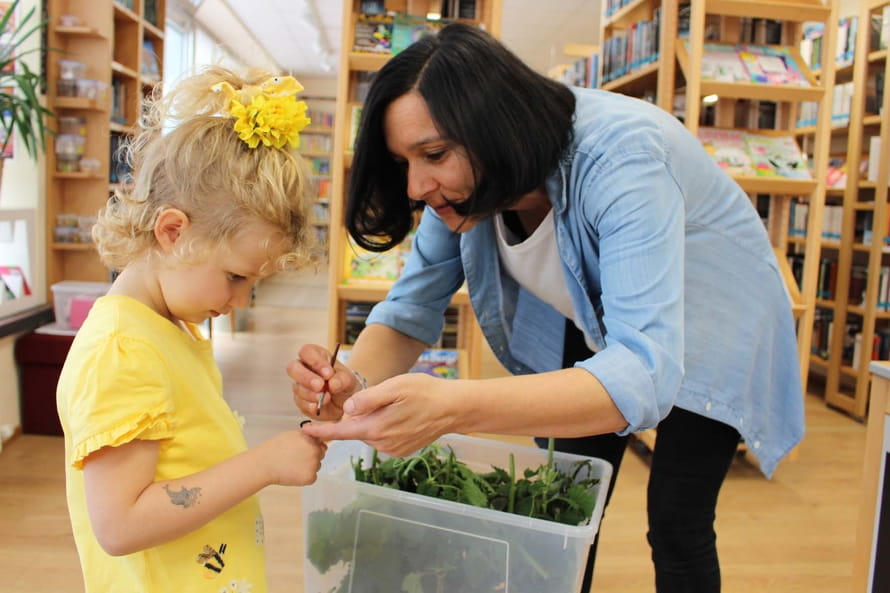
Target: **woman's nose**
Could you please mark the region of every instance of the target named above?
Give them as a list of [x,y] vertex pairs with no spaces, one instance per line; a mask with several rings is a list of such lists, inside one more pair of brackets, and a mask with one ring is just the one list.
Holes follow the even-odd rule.
[[435,181],[432,177],[424,173],[421,167],[408,167],[407,176],[407,193],[409,198],[416,201],[422,201],[436,186]]

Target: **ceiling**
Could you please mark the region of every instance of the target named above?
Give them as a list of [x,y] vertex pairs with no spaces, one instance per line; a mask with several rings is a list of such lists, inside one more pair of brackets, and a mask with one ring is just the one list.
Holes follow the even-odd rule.
[[[250,56],[250,64],[304,76],[336,77],[341,43],[343,2],[338,0],[187,0],[198,7],[196,16],[217,38],[231,46],[239,55]],[[601,0],[502,0],[503,9],[501,40],[512,50],[537,71],[545,74],[552,66],[572,61],[561,52],[565,43],[598,44]]]

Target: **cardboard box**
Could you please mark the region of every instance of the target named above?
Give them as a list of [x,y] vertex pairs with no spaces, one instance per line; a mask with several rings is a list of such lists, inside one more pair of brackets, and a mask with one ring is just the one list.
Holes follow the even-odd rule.
[[[558,452],[553,456],[558,467],[565,468],[577,461],[591,459],[592,475],[601,481],[594,488],[596,503],[588,525],[572,526],[415,494],[354,481],[351,459],[361,457],[369,467],[373,449],[359,441],[331,443],[316,483],[301,491],[305,540],[305,593],[337,591],[359,593],[383,590],[438,591],[501,591],[505,593],[577,593],[580,589],[589,550],[599,526],[613,469],[607,461]],[[447,435],[436,442],[454,450],[456,457],[477,472],[491,472],[493,466],[508,469],[511,452],[515,459],[515,475],[521,477],[526,467],[535,470],[547,461],[547,451],[478,437]]]

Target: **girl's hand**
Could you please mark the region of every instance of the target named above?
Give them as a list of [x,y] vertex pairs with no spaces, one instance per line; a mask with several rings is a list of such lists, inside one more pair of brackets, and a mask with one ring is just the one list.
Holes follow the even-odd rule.
[[[301,412],[311,419],[326,420],[337,420],[343,415],[343,403],[360,388],[358,380],[348,368],[339,363],[335,363],[335,369],[330,366],[331,353],[322,347],[310,344],[302,347],[299,352],[299,358],[290,362],[287,366],[287,373],[293,381],[293,392],[294,402]],[[317,415],[319,394],[324,392],[325,396],[320,415]]]
[[302,427],[305,433],[323,441],[338,440],[360,440],[384,453],[394,456],[403,456],[411,454],[445,434],[453,431],[453,424],[458,415],[451,407],[454,398],[449,397],[452,391],[459,388],[462,381],[451,379],[438,379],[422,373],[410,373],[394,377],[354,395],[345,401],[340,422],[323,424],[311,423]]
[[261,459],[266,465],[271,477],[272,483],[279,485],[292,486],[304,486],[314,483],[321,466],[321,462],[327,450],[327,445],[323,442],[314,438],[300,430],[293,430],[276,435],[260,445]]

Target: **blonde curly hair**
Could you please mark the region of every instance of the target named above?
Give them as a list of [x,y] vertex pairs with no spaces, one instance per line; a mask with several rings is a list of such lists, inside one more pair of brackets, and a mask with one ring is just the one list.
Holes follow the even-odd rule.
[[233,129],[233,120],[225,114],[226,97],[210,88],[223,81],[236,88],[259,84],[270,77],[270,73],[253,69],[242,77],[224,67],[214,66],[184,80],[166,95],[147,98],[141,131],[123,147],[123,155],[134,173],[131,190],[115,192],[99,215],[92,234],[102,262],[111,269],[119,270],[155,247],[154,224],[159,213],[168,208],[177,208],[190,218],[189,240],[183,241],[178,253],[182,258],[197,262],[220,244],[228,244],[248,222],[266,222],[278,227],[287,241],[287,252],[274,261],[274,271],[297,268],[314,260],[309,214],[313,198],[308,167],[297,152],[287,148],[249,147]]

